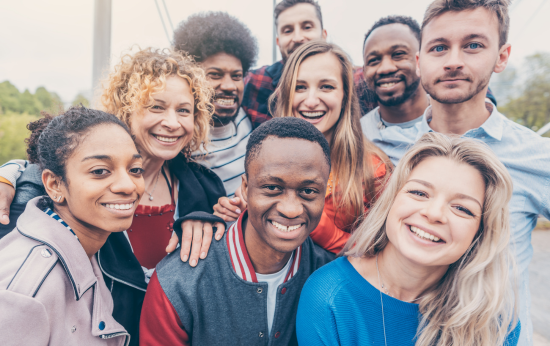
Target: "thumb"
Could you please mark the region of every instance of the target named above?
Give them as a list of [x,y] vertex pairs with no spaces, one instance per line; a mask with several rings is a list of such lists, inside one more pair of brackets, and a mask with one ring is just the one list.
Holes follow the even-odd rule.
[[169,241],[167,248],[166,246],[166,251],[167,253],[171,253],[176,250],[179,240],[179,239],[175,233],[174,232],[170,240]]

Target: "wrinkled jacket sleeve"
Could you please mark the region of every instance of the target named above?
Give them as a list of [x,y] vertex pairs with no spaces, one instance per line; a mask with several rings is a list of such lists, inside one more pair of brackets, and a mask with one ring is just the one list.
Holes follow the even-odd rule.
[[17,293],[5,290],[0,290],[0,345],[4,346],[21,345],[45,346],[49,344],[50,334],[50,330],[49,319],[45,308],[40,302],[33,298]]
[[10,182],[13,187],[16,188],[16,182],[26,168],[28,166],[29,162],[25,160],[11,160],[6,163],[0,167],[0,176]]

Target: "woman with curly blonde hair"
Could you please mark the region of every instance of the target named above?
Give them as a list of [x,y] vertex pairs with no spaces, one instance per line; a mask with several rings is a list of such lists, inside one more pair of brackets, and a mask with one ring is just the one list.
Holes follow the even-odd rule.
[[386,188],[371,211],[346,244],[344,256],[321,268],[312,275],[302,290],[297,316],[297,334],[299,342],[310,345],[353,345],[357,344],[438,346],[457,345],[517,345],[520,329],[517,320],[517,300],[515,292],[514,263],[509,250],[510,233],[508,203],[512,194],[512,180],[506,168],[485,144],[470,139],[450,138],[442,134],[430,133],[423,136],[401,159]]
[[[173,228],[183,229],[181,257],[195,267],[199,258],[205,257],[212,239],[213,227],[218,226],[217,240],[223,235],[224,225],[200,217],[201,221],[192,216],[201,211],[212,213],[212,207],[225,192],[223,183],[212,171],[190,160],[190,154],[200,148],[207,140],[213,109],[211,102],[213,92],[201,68],[190,58],[182,53],[169,50],[154,50],[149,48],[124,56],[105,82],[101,100],[105,111],[114,114],[128,125],[135,139],[136,145],[143,159],[145,193],[136,210],[131,227],[125,233],[113,234],[98,254],[99,261],[114,299],[114,317],[132,334],[132,343],[137,343],[139,318],[145,290],[155,267],[168,251],[174,251],[179,239],[172,235]],[[187,220],[173,224],[176,216]],[[115,212],[120,206],[106,206]],[[193,246],[189,255],[192,240]]]

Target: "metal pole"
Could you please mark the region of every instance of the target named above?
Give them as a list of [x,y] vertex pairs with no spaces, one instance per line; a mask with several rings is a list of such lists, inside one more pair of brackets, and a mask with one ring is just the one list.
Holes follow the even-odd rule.
[[[274,64],[277,60],[277,48],[276,39],[277,35],[275,19],[272,13],[273,21],[273,47],[272,51],[273,61]],[[275,8],[277,0],[273,0],[273,14],[275,9]]]
[[92,86],[92,90],[94,101],[97,100],[100,93],[100,81],[108,71],[110,66],[111,31],[111,0],[95,0],[94,9],[94,25],[93,48],[93,65]]

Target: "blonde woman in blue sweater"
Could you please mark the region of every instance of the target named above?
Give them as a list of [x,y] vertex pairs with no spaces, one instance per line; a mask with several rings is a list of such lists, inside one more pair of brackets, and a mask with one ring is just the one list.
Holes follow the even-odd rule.
[[509,236],[508,205],[512,192],[511,179],[506,169],[489,149],[482,144],[469,139],[452,139],[440,134],[430,133],[425,135],[401,160],[384,192],[369,214],[349,240],[343,251],[345,255],[315,272],[303,288],[297,314],[297,336],[301,345],[400,345],[516,345],[520,329],[516,316],[516,307],[512,259],[509,252]]

